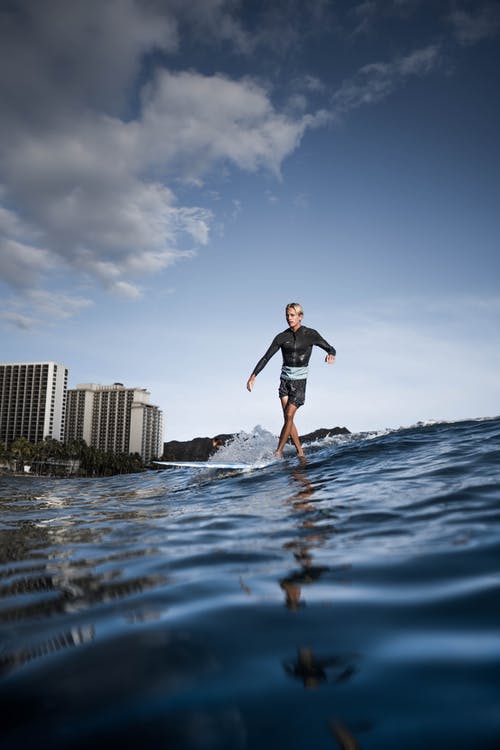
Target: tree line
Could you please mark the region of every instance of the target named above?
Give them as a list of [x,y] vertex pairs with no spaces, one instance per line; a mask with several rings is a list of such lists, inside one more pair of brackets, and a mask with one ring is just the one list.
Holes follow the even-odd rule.
[[45,437],[43,441],[32,443],[24,437],[17,437],[7,448],[4,444],[0,444],[0,462],[6,469],[24,473],[26,467],[30,466],[30,473],[36,474],[58,476],[105,476],[124,473],[132,473],[142,471],[146,468],[140,454],[116,453],[109,451],[103,451],[90,446],[82,439],[75,439],[63,444],[52,437]]

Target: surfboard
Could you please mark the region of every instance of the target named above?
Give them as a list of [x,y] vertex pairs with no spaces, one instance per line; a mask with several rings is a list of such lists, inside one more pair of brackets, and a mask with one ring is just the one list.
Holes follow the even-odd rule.
[[256,469],[262,469],[275,463],[280,459],[270,459],[266,461],[261,461],[251,464],[243,462],[228,462],[198,461],[154,461],[153,464],[161,466],[170,466],[180,468],[213,469],[255,470]]

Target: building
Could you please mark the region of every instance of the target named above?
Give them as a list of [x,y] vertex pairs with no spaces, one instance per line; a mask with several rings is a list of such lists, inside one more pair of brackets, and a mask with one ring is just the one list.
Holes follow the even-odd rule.
[[23,437],[33,443],[41,442],[45,437],[51,437],[59,441],[63,441],[68,375],[68,370],[65,366],[52,362],[38,362],[36,363],[10,363],[0,364],[0,441],[7,448],[17,437]]
[[91,383],[77,385],[76,389],[69,390],[67,399],[65,441],[81,438],[89,445],[104,451],[131,453],[139,453],[146,463],[161,455],[163,450],[163,421],[161,409],[149,403],[150,394],[145,388],[127,388],[120,383],[109,385],[99,385]]

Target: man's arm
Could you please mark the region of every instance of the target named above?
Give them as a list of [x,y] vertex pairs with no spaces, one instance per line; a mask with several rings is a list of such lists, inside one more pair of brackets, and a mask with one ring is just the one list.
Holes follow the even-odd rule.
[[274,338],[274,339],[267,351],[259,361],[255,367],[249,379],[248,379],[246,387],[251,393],[256,377],[259,373],[265,366],[271,358],[277,352],[280,347],[280,340],[279,342],[280,334]]
[[332,364],[335,360],[336,356],[336,352],[335,348],[331,345],[316,331],[314,331],[314,335],[315,334],[313,343],[321,348],[328,353],[324,361],[328,364]]

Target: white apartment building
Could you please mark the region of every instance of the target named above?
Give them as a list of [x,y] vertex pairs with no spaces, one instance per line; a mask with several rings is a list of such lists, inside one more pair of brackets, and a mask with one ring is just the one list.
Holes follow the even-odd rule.
[[59,441],[63,441],[68,375],[68,369],[63,365],[53,362],[37,362],[33,363],[0,363],[0,442],[7,447],[18,437],[24,437],[32,443],[41,442],[47,435]]
[[161,410],[156,406],[149,403],[150,394],[145,388],[127,388],[120,383],[109,385],[87,384],[78,384],[76,388],[68,391],[67,399],[65,441],[82,437],[88,445],[104,451],[131,453],[138,452],[146,463],[162,455],[163,449],[163,419]]

